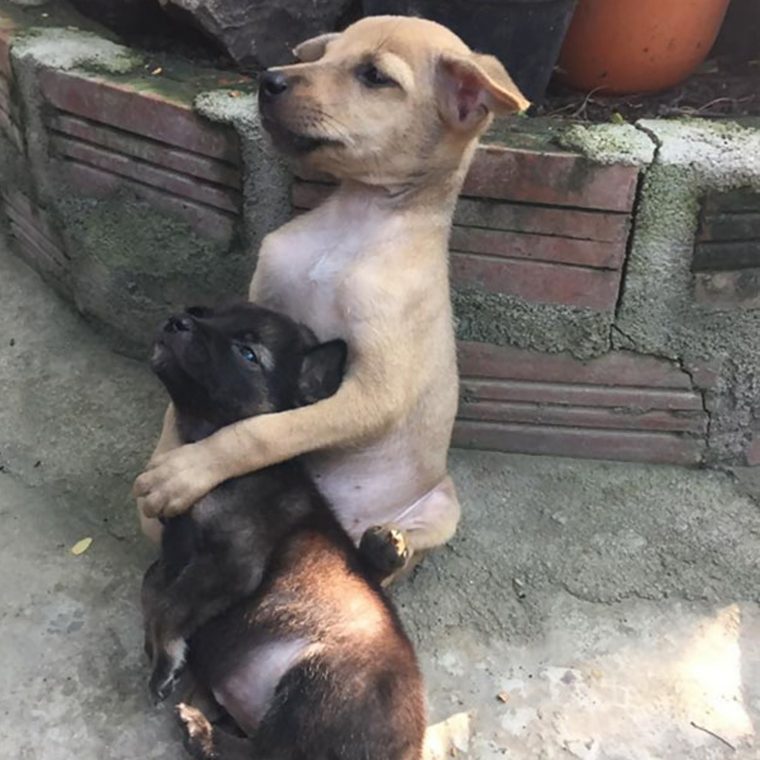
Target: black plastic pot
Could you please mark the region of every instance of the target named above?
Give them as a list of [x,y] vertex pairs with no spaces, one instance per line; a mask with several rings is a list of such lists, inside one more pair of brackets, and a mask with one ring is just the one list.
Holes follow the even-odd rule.
[[362,0],[364,14],[369,15],[407,15],[424,17],[441,23],[456,33],[475,51],[493,54],[502,62],[525,95],[534,103],[542,100],[575,8],[576,0]]

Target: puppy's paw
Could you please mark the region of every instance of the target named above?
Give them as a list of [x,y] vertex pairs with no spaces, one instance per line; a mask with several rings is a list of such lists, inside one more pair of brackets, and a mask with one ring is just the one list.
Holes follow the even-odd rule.
[[177,712],[184,736],[183,741],[188,751],[196,758],[206,759],[215,758],[213,739],[213,727],[200,710],[181,702],[177,707]]
[[361,539],[359,549],[361,556],[368,565],[383,578],[390,576],[405,566],[409,559],[411,552],[404,533],[399,529],[388,526],[375,526],[366,530]]

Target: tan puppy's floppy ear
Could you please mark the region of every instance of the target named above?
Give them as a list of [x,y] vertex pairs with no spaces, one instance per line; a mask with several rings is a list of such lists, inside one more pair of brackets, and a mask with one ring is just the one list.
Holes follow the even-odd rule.
[[468,132],[479,124],[490,114],[500,115],[525,111],[531,105],[496,58],[488,55],[473,54],[466,57],[443,55],[439,62],[439,95],[442,116],[454,128]]
[[338,37],[340,33],[327,33],[322,35],[306,40],[295,47],[292,51],[293,55],[299,62],[308,63],[316,61],[323,57],[328,44],[334,39]]

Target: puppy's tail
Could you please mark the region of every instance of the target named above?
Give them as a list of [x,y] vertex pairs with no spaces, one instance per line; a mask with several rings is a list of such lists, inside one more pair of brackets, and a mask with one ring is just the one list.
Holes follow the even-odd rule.
[[469,712],[461,712],[451,716],[445,720],[428,727],[426,732],[423,753],[423,760],[449,760],[453,757],[466,755],[469,749],[472,717]]

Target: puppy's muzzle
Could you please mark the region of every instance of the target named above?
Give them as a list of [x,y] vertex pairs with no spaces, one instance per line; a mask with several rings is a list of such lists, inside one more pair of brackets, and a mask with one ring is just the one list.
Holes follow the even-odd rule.
[[194,327],[194,320],[189,315],[184,314],[180,315],[171,315],[163,325],[163,333],[170,333],[191,332]]
[[289,79],[282,71],[265,71],[260,75],[259,90],[259,99],[261,103],[267,103],[271,102],[285,94],[289,88]]

